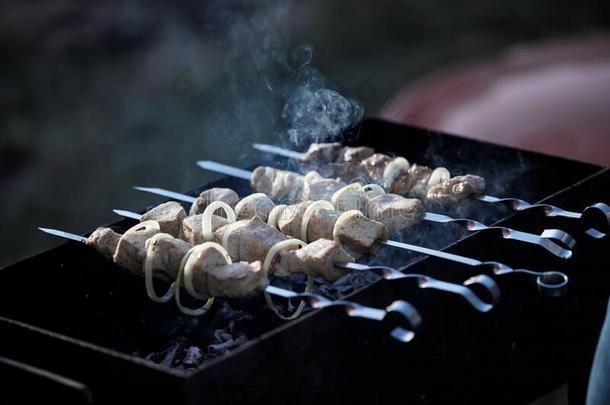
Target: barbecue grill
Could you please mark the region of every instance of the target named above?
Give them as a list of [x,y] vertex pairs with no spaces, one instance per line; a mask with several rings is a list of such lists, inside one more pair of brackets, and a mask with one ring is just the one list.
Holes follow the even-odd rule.
[[[472,201],[459,209],[464,216],[534,233],[550,228],[562,229],[577,238],[578,251],[567,261],[540,252],[536,247],[502,239],[500,235],[481,232],[468,235],[455,225],[419,225],[403,239],[480,259],[502,261],[516,267],[563,271],[571,277],[566,295],[549,298],[530,287],[533,279],[517,274],[495,278],[504,294],[499,306],[489,313],[474,312],[459,297],[418,289],[413,280],[377,281],[348,293],[347,298],[366,305],[384,307],[394,300],[406,299],[419,310],[425,322],[416,338],[406,345],[387,337],[397,318],[381,323],[346,317],[340,307],[311,311],[287,324],[274,318],[257,300],[241,300],[231,305],[254,318],[247,328],[248,341],[228,352],[191,368],[183,361],[180,367],[169,367],[143,359],[143,353],[156,353],[178,342],[205,346],[226,315],[221,306],[199,319],[181,315],[173,305],[158,305],[147,299],[143,281],[130,275],[81,244],[68,242],[3,269],[0,273],[0,362],[7,399],[60,398],[71,403],[114,403],[118,401],[147,401],[190,404],[217,401],[236,403],[293,403],[328,402],[385,403],[397,399],[406,403],[528,403],[568,382],[571,399],[581,402],[610,287],[608,238],[596,239],[584,233],[590,224],[571,218],[545,216],[541,208],[515,212],[501,205]],[[542,201],[578,212],[597,201],[610,201],[610,171],[601,167],[371,119],[350,136],[347,143],[405,156],[419,163],[452,168],[452,172],[475,172],[487,178],[491,195],[516,196],[528,201]],[[459,283],[478,273],[478,269],[396,250],[373,259],[395,267],[409,264],[409,271]],[[247,183],[236,179],[224,178],[189,191],[192,195],[213,186],[232,187],[242,196],[251,192]],[[130,219],[110,224],[119,231],[134,225]],[[290,166],[289,162],[276,159],[273,163]],[[28,389],[17,389],[23,382]]]

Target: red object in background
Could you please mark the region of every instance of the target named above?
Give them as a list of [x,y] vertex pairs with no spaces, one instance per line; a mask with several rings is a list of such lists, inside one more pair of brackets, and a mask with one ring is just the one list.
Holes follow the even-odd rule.
[[402,91],[382,108],[379,116],[392,121],[414,124],[468,137],[603,165],[610,166],[610,37],[595,37],[550,41],[512,48],[493,61],[469,64],[431,74]]

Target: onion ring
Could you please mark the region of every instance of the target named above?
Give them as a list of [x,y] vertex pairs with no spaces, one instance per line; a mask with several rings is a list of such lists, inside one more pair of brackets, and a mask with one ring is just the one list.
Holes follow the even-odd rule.
[[169,288],[162,296],[159,296],[155,293],[153,280],[154,274],[153,263],[154,257],[157,251],[153,249],[155,244],[158,240],[167,239],[174,239],[174,237],[165,233],[159,233],[147,240],[146,245],[147,245],[144,263],[144,274],[146,291],[149,298],[153,301],[159,303],[166,303],[173,298],[175,291],[175,282],[172,282]]
[[[231,264],[232,261],[227,251],[219,244],[215,242],[206,242],[202,244],[194,247],[192,254],[199,257],[205,253],[208,249],[213,249],[219,252],[227,264]],[[183,279],[185,288],[191,296],[202,300],[207,298],[198,292],[197,292],[193,284],[193,270],[192,266],[188,266],[190,262],[186,262],[184,270],[184,277]]]
[[212,220],[214,213],[217,209],[222,209],[225,213],[229,222],[233,224],[236,220],[236,215],[233,210],[229,205],[224,202],[220,201],[214,201],[207,206],[202,215],[202,236],[205,241],[210,241],[214,239],[214,236],[212,228]]
[[389,186],[399,176],[403,174],[410,168],[410,164],[406,158],[402,157],[397,157],[389,162],[384,169],[383,176],[384,183]]
[[278,221],[287,205],[283,204],[279,204],[281,205],[276,205],[271,211],[268,218],[267,223],[273,227],[277,229],[277,225]]
[[443,167],[437,167],[431,174],[428,180],[427,185],[428,187],[432,187],[442,183],[447,180],[451,178],[451,175],[447,168]]
[[353,213],[357,213],[360,215],[364,216],[361,211],[357,210],[351,210],[341,213],[334,225],[333,230],[333,240],[340,242],[340,241],[337,235],[337,230],[343,225],[346,220],[348,216],[355,214]]
[[181,261],[180,267],[176,281],[175,301],[180,311],[185,314],[193,316],[197,316],[205,314],[212,306],[214,302],[214,297],[208,299],[204,305],[200,308],[194,309],[188,308],[182,305],[180,298],[180,289],[182,285],[182,280],[186,263],[196,247],[192,247],[184,256]]
[[[293,247],[304,247],[306,243],[298,239],[289,239],[277,243],[268,251],[263,264],[263,268],[265,272],[269,273],[272,262],[278,252],[283,249]],[[301,314],[305,307],[305,302],[301,300],[301,302],[293,314],[287,316],[282,314],[279,309],[273,301],[273,299],[269,293],[265,291],[264,293],[265,299],[271,310],[280,318],[284,320],[291,320],[297,318]],[[308,276],[305,292],[310,292],[313,286],[314,277]]]
[[247,196],[240,200],[235,206],[235,216],[238,218],[244,206],[252,200],[265,197],[269,197],[265,194],[263,193],[255,193]]
[[[361,191],[363,187],[361,183],[355,182],[343,187],[334,193],[331,198],[331,202],[336,209],[342,211],[360,208],[358,207],[357,198],[358,196],[357,191]],[[347,199],[347,205],[344,203]]]
[[310,204],[306,209],[303,215],[301,222],[300,230],[301,240],[307,243],[307,234],[309,222],[311,217],[313,213],[316,208],[329,210],[333,210],[335,209],[331,202],[324,200],[318,200]]
[[368,198],[372,198],[376,197],[380,195],[386,194],[386,192],[380,185],[373,183],[366,185],[362,187],[363,192],[365,193]]

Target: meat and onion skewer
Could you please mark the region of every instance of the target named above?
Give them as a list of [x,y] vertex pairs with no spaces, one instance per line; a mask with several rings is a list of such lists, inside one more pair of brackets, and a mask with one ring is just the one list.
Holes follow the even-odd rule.
[[[272,199],[278,201],[286,199],[293,201],[313,200],[324,199],[341,203],[335,207],[341,210],[358,209],[366,214],[372,219],[384,223],[391,232],[401,231],[422,220],[440,223],[456,223],[471,231],[481,231],[498,232],[504,238],[537,245],[559,258],[566,259],[571,258],[577,242],[566,232],[555,229],[548,229],[538,235],[498,226],[489,226],[471,219],[455,219],[448,216],[424,211],[425,207],[421,201],[386,192],[377,184],[362,185],[358,183],[346,184],[337,179],[324,178],[315,172],[311,172],[306,175],[301,175],[288,171],[261,166],[256,168],[253,172],[210,161],[199,161],[198,164],[201,168],[249,180],[254,190],[259,193],[265,193]],[[156,189],[137,189],[154,192]]]
[[[269,285],[267,276],[262,270],[262,264],[258,262],[250,263],[244,262],[232,263],[225,249],[216,244],[209,243],[190,248],[182,255],[169,255],[180,260],[176,277],[177,282],[176,297],[179,301],[180,284],[184,281],[187,291],[205,299],[212,300],[212,296],[220,296],[231,298],[249,296],[259,291],[289,299],[296,298],[306,300],[311,307],[318,309],[334,306],[343,306],[348,316],[378,321],[383,321],[389,313],[395,312],[403,316],[409,324],[409,328],[395,327],[391,332],[392,337],[404,343],[412,340],[421,322],[421,317],[416,309],[406,301],[396,300],[385,309],[364,306],[347,300],[333,300],[318,294],[308,293],[299,293]],[[160,233],[160,227],[152,221],[147,221],[131,228],[121,236],[106,228],[101,228],[88,237],[49,228],[38,228],[44,232],[67,239],[85,243],[94,247],[102,254],[108,257],[110,249],[115,242],[118,248],[121,239],[127,234],[129,240],[133,243],[127,251],[131,252],[138,245],[139,251],[148,250],[142,243],[150,245],[161,240],[178,240],[167,234]],[[135,266],[144,260],[141,254],[137,254],[132,259],[120,264],[130,266],[126,269],[142,276],[142,269]],[[190,312],[181,307],[187,314],[198,314],[202,312]],[[115,260],[123,254],[111,255]]]
[[[568,282],[568,276],[564,273],[556,271],[552,271],[538,272],[526,269],[514,269],[502,263],[488,261],[484,262],[471,258],[406,243],[389,240],[382,241],[376,240],[376,243],[395,247],[429,255],[456,262],[492,271],[495,275],[503,275],[513,273],[522,273],[536,277],[536,282],[540,290],[544,293],[550,295],[560,295],[564,292]],[[150,188],[136,187],[137,190],[144,191],[177,199],[191,204],[196,198],[191,196],[170,191],[159,188]],[[250,173],[244,170],[242,171]]]
[[517,211],[533,209],[541,209],[545,216],[553,217],[557,216],[582,220],[586,227],[585,233],[594,238],[601,239],[610,234],[610,206],[603,203],[596,203],[587,207],[581,212],[570,211],[545,203],[533,204],[518,198],[493,196],[484,194],[484,179],[471,175],[452,177],[447,169],[441,167],[433,170],[427,167],[415,164],[410,165],[408,161],[401,157],[392,158],[367,147],[344,147],[339,143],[317,144],[313,143],[307,152],[302,153],[267,144],[253,144],[255,149],[297,160],[307,169],[312,167],[322,170],[324,174],[333,175],[346,179],[361,177],[368,177],[373,181],[386,187],[393,192],[401,194],[408,193],[433,201],[444,203],[455,202],[468,196],[487,203],[499,203]]
[[[500,293],[494,281],[486,275],[477,275],[465,281],[462,285],[443,281],[419,274],[407,274],[383,265],[374,267],[353,263],[351,257],[347,254],[335,243],[327,239],[319,238],[302,249],[290,251],[278,252],[278,262],[274,269],[274,274],[282,274],[287,275],[290,269],[303,269],[308,276],[320,276],[329,281],[333,281],[343,275],[345,270],[362,271],[372,271],[387,280],[394,280],[406,278],[416,278],[420,288],[430,288],[460,295],[479,312],[486,312],[492,309],[499,299]],[[241,239],[252,242],[256,238],[268,241],[279,241],[271,246],[270,250],[277,246],[282,249],[281,243],[286,243],[294,245],[305,243],[280,236],[278,230],[256,218],[248,220],[242,220],[237,226],[250,232],[254,237],[242,234]],[[215,240],[226,245],[225,239],[231,241],[229,233],[233,231],[227,225],[227,229],[220,227],[216,228]],[[264,265],[271,261],[276,252],[263,254],[247,253],[243,259],[250,261],[257,258],[263,261]],[[477,296],[469,287],[474,285],[479,285],[485,288],[491,298],[491,303],[487,303]],[[114,210],[117,214],[133,219],[140,220],[151,215],[143,215],[123,210]],[[311,266],[298,261],[298,257],[309,257],[314,258]],[[231,246],[225,246],[228,251],[234,251],[230,256],[242,259]],[[207,214],[215,211],[217,206],[211,205],[206,208]],[[271,308],[275,310],[275,305],[268,299]],[[233,247],[242,244],[233,243]]]

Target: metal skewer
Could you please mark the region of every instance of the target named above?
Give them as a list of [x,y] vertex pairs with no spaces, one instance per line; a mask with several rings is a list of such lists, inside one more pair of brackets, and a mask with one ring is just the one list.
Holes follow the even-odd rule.
[[[462,296],[474,309],[480,312],[489,312],[499,302],[500,296],[500,291],[495,281],[488,276],[483,274],[477,275],[468,279],[462,284],[451,283],[436,279],[425,275],[404,273],[391,267],[381,266],[370,266],[356,263],[344,262],[335,263],[335,267],[343,269],[347,269],[355,271],[371,271],[387,280],[395,280],[407,278],[412,278],[416,279],[418,288],[427,288],[434,289]],[[485,288],[491,298],[491,303],[487,303],[468,287],[476,284]],[[115,209],[112,211],[120,216],[137,220],[141,220],[142,215],[137,213],[125,210]]]
[[[552,217],[558,216],[582,220],[589,228],[585,230],[586,234],[594,238],[599,239],[606,237],[610,232],[610,206],[603,203],[596,203],[587,207],[581,212],[568,211],[549,204],[533,204],[517,198],[504,198],[487,195],[480,195],[473,198],[481,201],[491,203],[501,203],[517,211],[532,209],[542,209],[545,216]],[[273,145],[254,143],[253,148],[263,152],[298,160],[304,158],[305,154]]]
[[[434,213],[426,212],[424,220],[440,223],[455,223],[461,226],[468,231],[491,231],[499,232],[504,239],[510,239],[540,246],[555,256],[563,259],[567,259],[571,258],[576,247],[576,241],[572,236],[562,230],[554,229],[549,229],[545,230],[539,235],[515,230],[507,227],[497,226],[489,226],[477,221],[470,219],[457,219],[444,215]],[[205,170],[209,170],[239,178],[249,180],[252,172],[247,170],[237,168],[216,162],[215,161],[197,161],[198,166]],[[138,188],[142,191],[148,191],[153,192],[152,189],[142,190]],[[168,193],[164,195],[173,198]]]
[[[522,273],[536,277],[536,282],[540,291],[549,296],[558,296],[565,292],[569,279],[566,274],[558,271],[550,271],[540,272],[524,269],[514,269],[506,265],[495,262],[484,262],[474,259],[433,249],[426,248],[397,241],[388,240],[379,243],[390,246],[420,253],[472,266],[480,267],[487,270],[491,270],[495,275],[503,275],[513,273]],[[163,196],[190,203],[196,200],[194,197],[170,191],[160,188],[134,187],[135,190],[147,192]]]
[[[470,219],[457,219],[444,215],[434,213],[426,212],[424,219],[431,222],[444,223],[455,223],[461,226],[468,231],[480,231],[499,232],[504,239],[510,239],[540,246],[555,256],[563,259],[567,259],[571,258],[576,247],[576,241],[572,236],[562,230],[554,229],[549,229],[545,230],[539,235],[515,230],[507,227],[499,226],[489,226],[483,223]],[[250,180],[252,172],[247,170],[237,168],[227,165],[212,161],[198,161],[197,165],[203,169],[220,173],[243,179]],[[169,193],[164,194],[171,198],[176,198],[170,196]]]
[[[344,308],[347,315],[351,317],[357,317],[377,321],[383,321],[389,313],[396,313],[402,316],[409,324],[409,328],[396,327],[389,333],[393,338],[402,342],[410,342],[415,336],[415,332],[420,326],[422,321],[421,316],[415,307],[406,301],[400,300],[393,301],[388,307],[382,309],[366,306],[353,302],[345,300],[333,300],[321,295],[312,293],[300,293],[269,285],[262,290],[270,294],[288,299],[301,299],[305,301],[314,309],[321,309],[334,306],[339,306]],[[46,233],[74,241],[81,242],[87,240],[83,236],[55,229],[38,227],[38,229]]]

